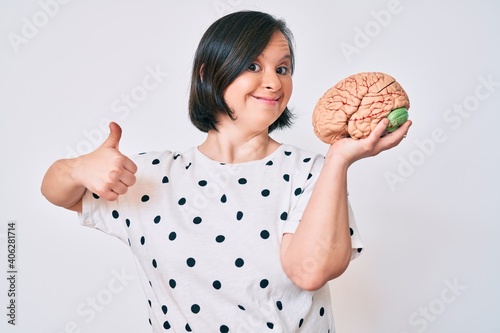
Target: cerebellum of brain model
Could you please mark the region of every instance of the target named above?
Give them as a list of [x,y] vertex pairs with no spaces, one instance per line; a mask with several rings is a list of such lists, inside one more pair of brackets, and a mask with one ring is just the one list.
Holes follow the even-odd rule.
[[352,75],[340,81],[328,90],[324,94],[318,101],[312,115],[312,121],[314,132],[319,139],[326,143],[330,144],[339,139],[349,137],[356,139],[361,139],[367,137],[380,121],[387,117],[389,121],[386,131],[391,133],[408,119],[408,111],[410,104],[407,94],[398,82],[392,76],[379,72],[365,72]]

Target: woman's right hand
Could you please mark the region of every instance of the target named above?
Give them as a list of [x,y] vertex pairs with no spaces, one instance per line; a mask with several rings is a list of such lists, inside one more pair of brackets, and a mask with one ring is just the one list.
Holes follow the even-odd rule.
[[121,138],[122,128],[116,123],[112,122],[109,124],[110,132],[108,137],[101,146],[91,153],[78,157],[75,162],[75,167],[73,171],[73,178],[79,183],[89,190],[105,200],[112,201],[117,199],[119,195],[125,194],[131,186],[135,185],[136,179],[135,174],[137,170],[136,164],[130,159],[119,151],[119,142]]
[[54,162],[47,171],[43,179],[41,189],[43,195],[53,204],[75,211],[81,211],[81,202],[86,189],[109,201],[117,200],[118,196],[126,193],[129,187],[133,186],[136,181],[137,166],[133,161],[119,151],[119,143],[122,131],[118,124],[111,122],[109,126],[110,134],[103,144],[93,152],[73,159],[64,159]]

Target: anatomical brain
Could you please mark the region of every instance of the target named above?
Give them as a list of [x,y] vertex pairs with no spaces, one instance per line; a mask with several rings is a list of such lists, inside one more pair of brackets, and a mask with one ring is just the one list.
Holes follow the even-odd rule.
[[350,137],[354,139],[361,139],[367,137],[374,128],[383,118],[387,117],[391,120],[387,129],[390,132],[394,130],[406,120],[408,115],[407,110],[410,106],[408,96],[401,86],[393,77],[381,72],[365,72],[350,76],[342,80],[325,92],[323,96],[319,99],[313,112],[312,121],[315,134],[324,142],[330,144],[339,139],[346,137]]

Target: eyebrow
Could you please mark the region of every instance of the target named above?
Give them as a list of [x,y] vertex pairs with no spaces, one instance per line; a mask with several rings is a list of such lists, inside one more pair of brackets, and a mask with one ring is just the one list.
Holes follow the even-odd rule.
[[287,54],[280,59],[280,61],[282,61],[286,59],[291,60],[291,54],[289,53]]
[[[291,54],[292,53],[287,53],[287,54],[280,58],[277,62],[281,62],[285,60],[290,60],[292,59]],[[263,53],[258,57],[262,57],[266,58],[265,57]]]

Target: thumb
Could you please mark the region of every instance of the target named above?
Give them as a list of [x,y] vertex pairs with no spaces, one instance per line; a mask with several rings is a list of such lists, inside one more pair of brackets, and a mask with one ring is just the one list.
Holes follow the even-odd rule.
[[122,130],[120,126],[116,123],[114,122],[110,122],[109,125],[110,132],[107,139],[105,141],[102,146],[104,146],[110,148],[114,148],[118,150],[119,144],[119,142],[121,138]]

